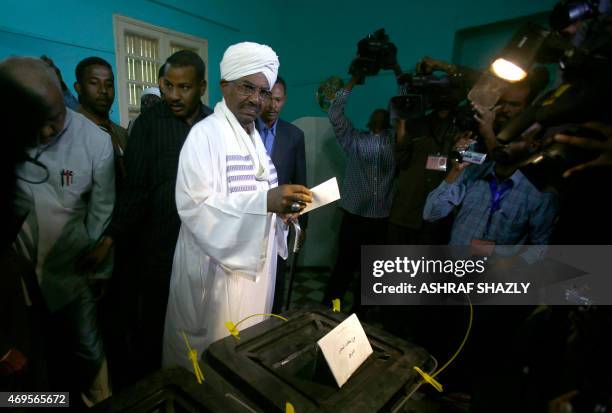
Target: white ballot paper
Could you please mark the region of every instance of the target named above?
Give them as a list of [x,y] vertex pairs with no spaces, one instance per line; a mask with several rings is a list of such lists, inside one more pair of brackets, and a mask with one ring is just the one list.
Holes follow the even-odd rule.
[[341,387],[359,367],[373,352],[372,348],[366,335],[356,315],[353,314],[346,319],[318,341],[317,343],[323,354],[339,387]]
[[339,199],[340,199],[340,194],[338,184],[336,178],[334,177],[322,183],[315,187],[310,189],[312,193],[313,202],[309,204],[302,210],[300,214],[304,214],[322,206],[326,205]]

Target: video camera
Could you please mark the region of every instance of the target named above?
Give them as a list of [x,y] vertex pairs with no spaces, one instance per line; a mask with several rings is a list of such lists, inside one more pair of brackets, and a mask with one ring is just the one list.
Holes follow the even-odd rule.
[[397,62],[397,48],[390,40],[384,29],[379,29],[373,33],[369,34],[358,42],[357,47],[357,56],[353,61],[349,69],[349,74],[359,77],[359,84],[363,83],[365,76],[372,76],[377,74],[382,69],[390,69],[394,67]]
[[589,21],[585,36],[579,46],[566,42],[560,41],[555,32],[551,32],[550,37],[543,45],[543,49],[536,61],[555,54],[560,57],[560,64],[563,69],[563,83],[557,88],[538,100],[535,104],[510,121],[496,136],[501,143],[509,143],[521,137],[528,135],[544,140],[544,145],[539,153],[533,156],[521,170],[534,185],[541,189],[550,186],[558,188],[562,183],[562,173],[567,169],[596,157],[595,153],[553,141],[551,136],[555,133],[576,134],[597,139],[606,139],[602,134],[584,128],[577,130],[575,126],[590,121],[611,122],[612,116],[609,107],[612,89],[612,20],[609,15],[601,15]]
[[[454,72],[439,76],[431,73],[427,74],[428,70],[423,70],[414,74],[410,73],[404,74],[397,79],[403,94],[391,98],[391,110],[393,115],[401,119],[409,120],[423,118],[430,110],[450,110],[452,118],[453,130],[462,132],[471,131],[476,138],[478,131],[478,124],[474,118],[474,112],[470,104],[467,100],[468,92],[476,81],[480,73],[464,68],[455,68]],[[482,143],[477,138],[469,147],[450,155],[454,160],[475,163],[482,163],[486,157]],[[419,69],[424,67],[420,64]]]
[[403,119],[413,119],[421,117],[425,115],[427,111],[434,109],[453,109],[459,105],[467,96],[467,90],[461,76],[436,76],[432,74],[428,75],[414,74],[408,73],[403,75],[397,80],[402,90],[402,95],[396,96],[391,99],[392,110],[399,117]]

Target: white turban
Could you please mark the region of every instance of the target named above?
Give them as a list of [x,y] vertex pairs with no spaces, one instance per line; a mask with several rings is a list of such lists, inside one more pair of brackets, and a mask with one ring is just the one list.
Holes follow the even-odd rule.
[[142,96],[149,95],[154,95],[158,97],[161,97],[160,91],[158,87],[148,87],[143,90]]
[[278,55],[268,46],[250,42],[244,42],[230,46],[225,52],[222,60],[220,64],[221,79],[228,81],[232,81],[256,73],[261,73],[266,77],[271,91],[276,81],[279,65]]

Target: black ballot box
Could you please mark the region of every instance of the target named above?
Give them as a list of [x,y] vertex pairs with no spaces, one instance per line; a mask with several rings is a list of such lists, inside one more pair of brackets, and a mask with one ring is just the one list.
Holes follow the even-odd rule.
[[344,320],[349,315],[324,309],[290,311],[284,314],[288,322],[273,317],[240,332],[240,340],[229,336],[211,344],[202,357],[206,368],[212,368],[239,390],[254,404],[266,412],[285,412],[286,403],[291,402],[296,413],[319,412],[369,412],[390,412],[398,410],[416,389],[421,381],[421,377],[413,368],[417,366],[427,373],[433,372],[437,364],[436,360],[422,348],[366,324],[361,324],[374,351],[340,389],[337,384],[316,342]]
[[173,367],[155,372],[134,385],[123,390],[88,410],[94,413],[109,413],[113,412],[140,413],[205,413],[212,412],[245,413],[259,413],[263,411],[250,404],[244,396],[212,370],[202,368],[205,380],[199,384],[193,371],[189,371],[181,367]]

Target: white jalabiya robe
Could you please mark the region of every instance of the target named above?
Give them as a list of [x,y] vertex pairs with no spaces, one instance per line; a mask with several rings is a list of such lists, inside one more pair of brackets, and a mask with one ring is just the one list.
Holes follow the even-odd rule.
[[[195,125],[189,133],[180,155],[176,189],[177,209],[182,222],[175,253],[165,325],[163,356],[163,366],[181,365],[191,370],[187,347],[181,334],[184,330],[192,348],[200,354],[213,342],[230,334],[224,325],[229,319],[235,323],[252,314],[270,313],[273,301],[276,267],[276,255],[287,256],[286,233],[282,220],[275,215],[267,212],[267,190],[277,185],[276,171],[255,128],[250,136],[245,132],[223,101],[215,107],[214,113]],[[260,317],[254,317],[241,324],[240,330],[264,320]]]

